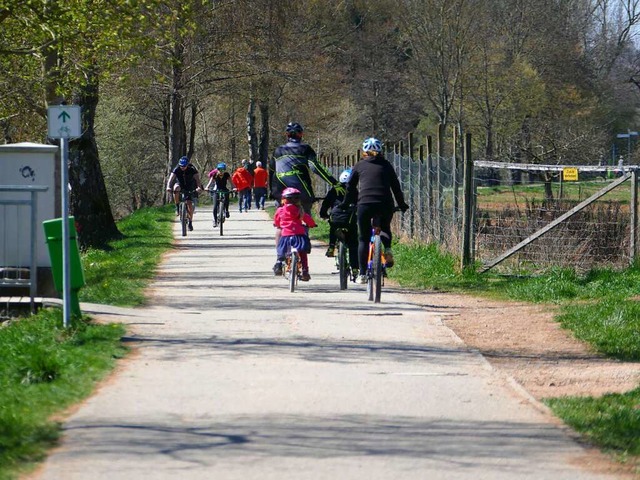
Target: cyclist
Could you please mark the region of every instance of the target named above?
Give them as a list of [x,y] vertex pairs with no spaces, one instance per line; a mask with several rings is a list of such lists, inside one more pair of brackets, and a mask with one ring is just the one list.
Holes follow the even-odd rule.
[[391,246],[392,237],[391,230],[391,222],[394,211],[394,198],[403,213],[409,208],[405,201],[398,177],[391,163],[385,159],[382,153],[382,142],[375,138],[371,137],[364,140],[362,147],[362,158],[352,169],[352,173],[348,183],[345,198],[340,207],[346,210],[350,204],[355,202],[357,197],[357,220],[359,236],[358,254],[359,258],[359,275],[355,282],[362,285],[367,283],[366,273],[370,238],[373,217],[379,219],[381,231],[381,239],[385,249],[386,267],[392,267],[394,262]]
[[[325,255],[328,257],[334,257],[335,246],[337,239],[337,234],[338,228],[346,234],[344,241],[348,247],[349,253],[349,263],[354,273],[359,269],[358,258],[358,244],[357,227],[355,203],[350,204],[346,210],[341,207],[341,204],[344,199],[344,194],[340,193],[334,187],[327,192],[327,194],[320,207],[320,217],[329,220],[330,229],[329,234],[329,246]],[[339,179],[340,183],[345,189],[351,177],[352,172],[349,168],[340,173]]]
[[297,249],[300,257],[301,269],[300,281],[309,281],[311,277],[309,273],[308,258],[311,248],[311,244],[306,229],[317,225],[311,216],[305,212],[301,204],[301,200],[302,196],[300,190],[293,188],[287,188],[282,191],[281,198],[282,204],[276,211],[274,218],[274,225],[276,228],[276,242],[277,260],[273,268],[275,276],[282,275],[283,263],[287,254],[293,246]]
[[264,210],[265,202],[267,193],[268,173],[262,166],[262,162],[258,161],[255,168],[253,172],[254,178],[254,184],[253,193],[254,191],[256,209],[260,209]]
[[209,181],[205,188],[208,191],[213,183],[214,184],[212,194],[212,198],[214,202],[213,215],[213,225],[214,229],[218,226],[217,222],[219,207],[215,191],[226,192],[228,193],[224,197],[224,204],[223,206],[226,218],[229,218],[229,193],[231,190],[228,185],[231,180],[231,176],[226,170],[226,163],[220,161],[215,169],[209,172]]
[[316,153],[310,145],[302,142],[304,128],[298,123],[292,122],[287,125],[286,130],[287,142],[276,148],[269,166],[269,179],[271,195],[279,202],[281,198],[281,192],[288,187],[298,189],[301,193],[301,204],[306,212],[310,214],[314,196],[310,172],[312,171],[321,177],[324,181],[337,188],[342,189],[339,183],[317,160]]
[[251,190],[253,182],[253,178],[246,167],[248,164],[246,159],[243,159],[240,167],[238,167],[232,176],[232,181],[238,191],[239,201],[239,211],[242,212],[243,208],[246,213],[251,207]]
[[174,200],[176,207],[176,213],[179,215],[180,192],[184,190],[189,219],[188,227],[191,232],[193,229],[192,221],[193,217],[193,203],[192,196],[193,192],[197,192],[203,190],[197,169],[189,160],[186,155],[180,158],[177,166],[173,169],[169,177],[167,185],[167,192],[173,191]]

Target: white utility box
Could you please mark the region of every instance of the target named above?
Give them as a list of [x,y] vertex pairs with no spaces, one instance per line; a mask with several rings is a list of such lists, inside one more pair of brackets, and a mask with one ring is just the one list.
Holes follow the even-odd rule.
[[39,191],[36,196],[36,205],[37,209],[35,234],[37,250],[36,257],[36,267],[50,267],[50,259],[43,232],[42,222],[56,217],[56,200],[60,193],[55,188],[59,183],[56,179],[56,162],[57,146],[31,143],[19,143],[15,144],[0,145],[0,227],[0,267],[30,266],[31,218],[30,207],[15,204],[11,201],[31,200],[30,191],[6,191],[11,187],[47,187],[47,191]]

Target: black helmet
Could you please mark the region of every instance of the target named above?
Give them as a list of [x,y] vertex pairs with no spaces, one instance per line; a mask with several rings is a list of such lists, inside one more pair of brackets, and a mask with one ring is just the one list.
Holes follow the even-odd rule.
[[296,135],[302,134],[304,130],[301,124],[294,122],[292,122],[287,125],[286,129],[286,133],[289,135],[293,134]]

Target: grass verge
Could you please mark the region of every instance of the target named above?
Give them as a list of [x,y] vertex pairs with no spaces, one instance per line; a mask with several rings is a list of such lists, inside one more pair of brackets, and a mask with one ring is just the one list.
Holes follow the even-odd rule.
[[117,223],[118,227],[123,235],[122,239],[110,242],[108,250],[90,249],[82,254],[82,261],[86,284],[79,292],[79,301],[120,306],[139,306],[145,303],[144,290],[154,275],[163,254],[171,248],[173,242],[172,225],[176,213],[172,205],[160,208],[148,208],[139,210]]
[[70,328],[64,329],[62,325],[62,314],[60,310],[43,310],[36,315],[16,321],[0,329],[0,479],[12,479],[44,458],[46,451],[56,443],[60,429],[59,424],[51,419],[52,415],[61,411],[90,394],[98,381],[113,368],[115,359],[122,357],[126,351],[120,341],[124,333],[123,326],[116,324],[103,325],[92,323],[89,318],[74,319]]
[[[112,369],[116,359],[122,357],[126,351],[120,341],[125,332],[124,326],[117,324],[102,325],[93,323],[88,317],[73,320],[70,329],[62,328],[62,316],[60,310],[43,310],[36,315],[18,320],[0,329],[0,480],[15,478],[18,474],[44,458],[46,451],[54,445],[59,435],[60,425],[50,419],[54,414],[81,400],[92,392],[96,383]],[[107,250],[90,249],[82,254],[86,285],[79,293],[80,301],[125,306],[144,305],[144,290],[154,275],[163,254],[171,248],[173,241],[172,224],[175,214],[172,206],[140,210],[119,222],[118,227],[123,235],[122,239],[110,242]]]

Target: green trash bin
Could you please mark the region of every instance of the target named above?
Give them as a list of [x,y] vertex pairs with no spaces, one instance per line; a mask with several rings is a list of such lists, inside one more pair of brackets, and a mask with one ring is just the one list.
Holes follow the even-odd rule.
[[[63,241],[62,232],[62,219],[58,218],[43,222],[45,238],[48,247],[55,289],[59,292],[63,292],[63,278],[62,245]],[[71,310],[74,315],[81,315],[78,298],[78,290],[85,285],[84,275],[81,263],[74,217],[68,217],[69,229],[70,284],[71,298]]]

